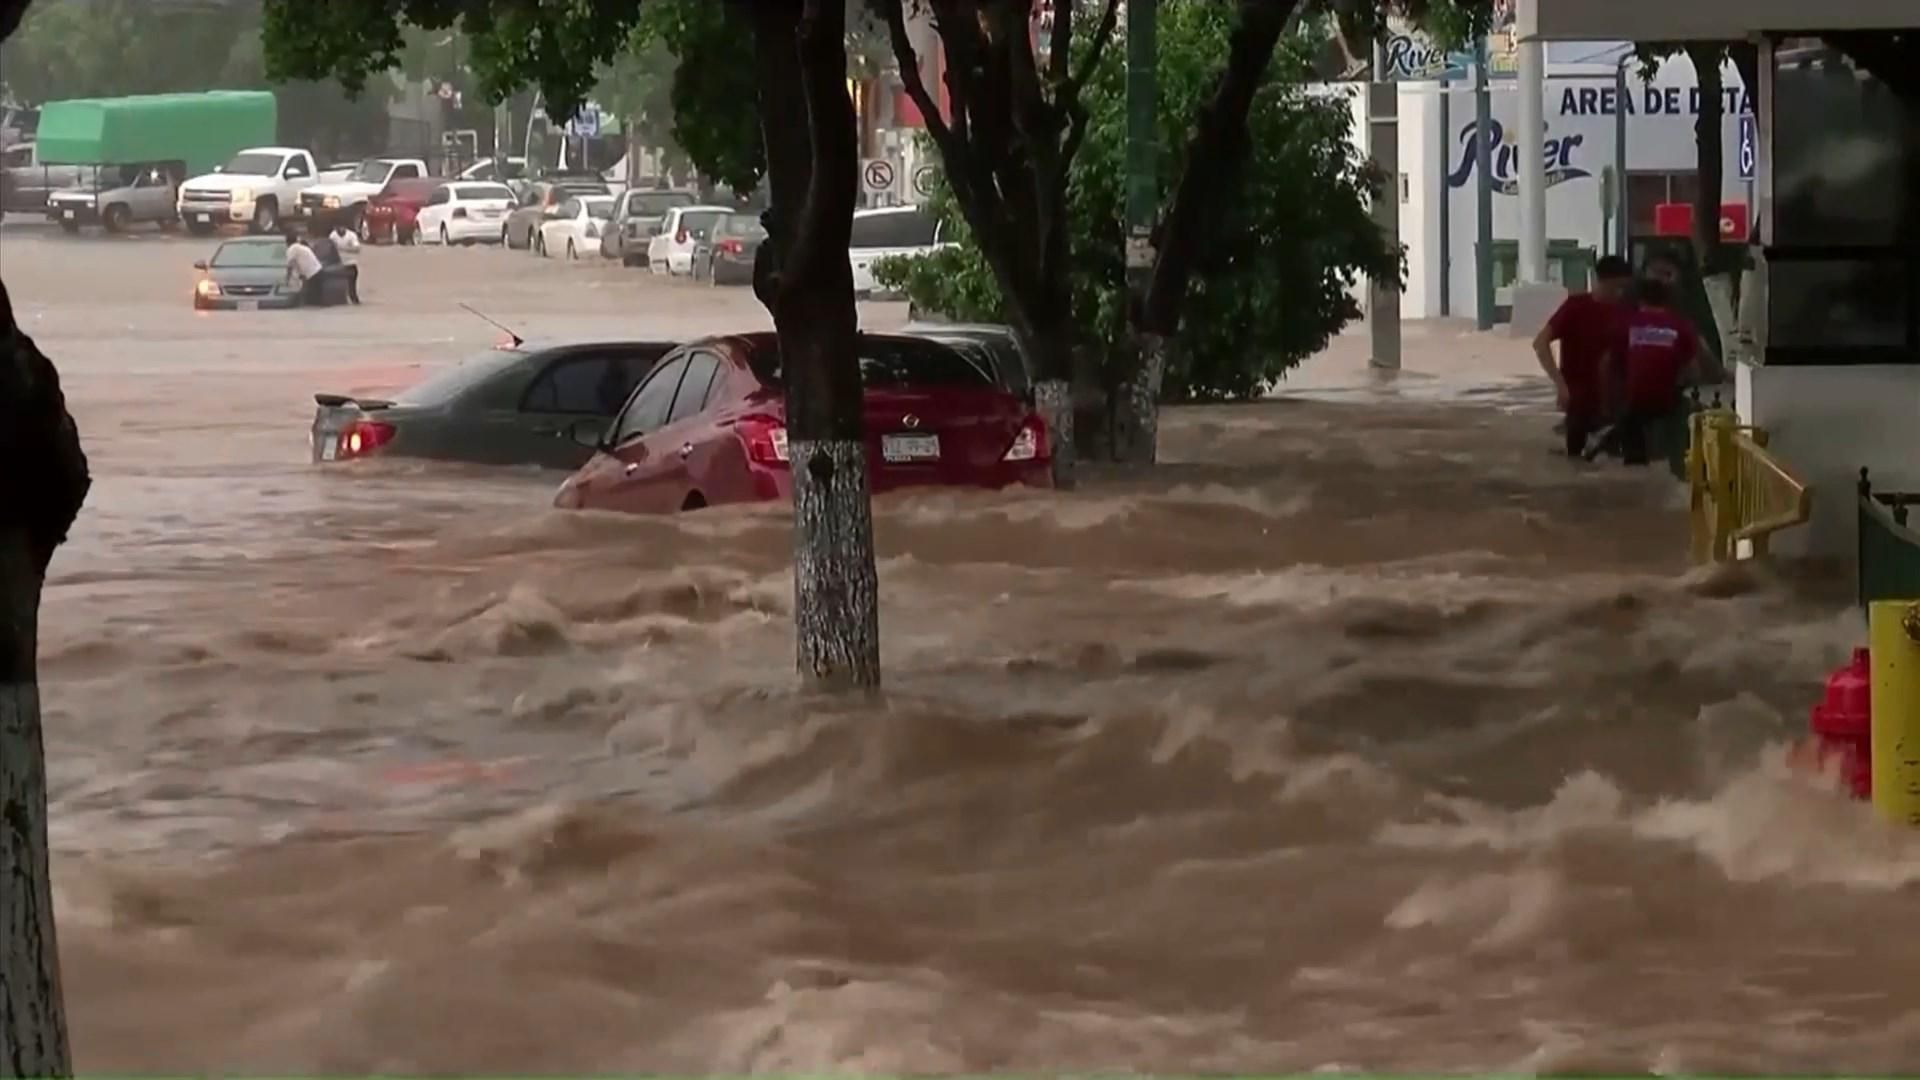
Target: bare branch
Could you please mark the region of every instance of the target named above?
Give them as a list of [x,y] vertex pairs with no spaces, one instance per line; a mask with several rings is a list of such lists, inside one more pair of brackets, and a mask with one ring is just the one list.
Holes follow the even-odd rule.
[[1106,48],[1115,35],[1119,4],[1119,0],[1107,0],[1106,8],[1094,35],[1086,61],[1081,70],[1063,85],[1059,85],[1056,96],[1057,102],[1076,101],[1085,85],[1097,69]]
[[1200,109],[1178,181],[1156,245],[1158,249],[1145,295],[1138,298],[1137,326],[1149,332],[1168,336],[1175,332],[1200,245],[1248,153],[1247,117],[1280,37],[1301,0],[1240,0],[1238,17],[1230,38],[1228,60],[1209,99]]
[[1068,76],[1074,29],[1074,19],[1077,5],[1076,0],[1053,0],[1053,23],[1049,37],[1049,64],[1048,81],[1058,88]]
[[905,91],[920,113],[930,135],[944,154],[954,153],[954,141],[951,131],[923,80],[918,57],[907,29],[903,0],[876,0],[887,25],[890,39]]

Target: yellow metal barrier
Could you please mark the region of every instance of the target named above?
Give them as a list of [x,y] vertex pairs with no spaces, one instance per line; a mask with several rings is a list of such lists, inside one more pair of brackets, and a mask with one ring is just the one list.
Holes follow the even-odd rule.
[[1766,431],[1741,424],[1736,412],[1724,408],[1702,409],[1691,417],[1687,472],[1691,494],[1691,555],[1696,562],[1728,562],[1742,557],[1741,544],[1746,543],[1751,557],[1765,556],[1771,534],[1809,521],[1812,497],[1804,484],[1767,451]]
[[1920,602],[1904,600],[1876,600],[1870,607],[1870,644],[1872,671],[1870,736],[1873,804],[1889,820],[1920,827]]

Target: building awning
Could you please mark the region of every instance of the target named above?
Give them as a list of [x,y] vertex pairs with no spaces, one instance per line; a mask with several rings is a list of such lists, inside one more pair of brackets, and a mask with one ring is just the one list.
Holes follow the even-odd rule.
[[1913,0],[1653,0],[1518,0],[1514,33],[1520,40],[1637,41],[1743,40],[1765,33],[1815,34],[1859,30],[1920,29],[1920,2]]

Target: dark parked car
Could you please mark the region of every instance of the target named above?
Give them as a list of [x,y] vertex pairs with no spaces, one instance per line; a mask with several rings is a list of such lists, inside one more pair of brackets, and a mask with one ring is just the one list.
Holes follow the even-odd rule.
[[521,197],[520,204],[507,218],[502,228],[503,241],[508,248],[519,250],[530,249],[541,225],[557,216],[560,206],[573,197],[580,195],[609,195],[609,190],[604,181],[589,178],[537,182]]
[[694,273],[697,280],[703,278],[714,286],[751,284],[756,254],[767,233],[757,214],[737,212],[723,215],[716,221],[706,238],[698,242],[694,255]]
[[[769,332],[706,339],[674,351],[638,387],[612,424],[575,424],[569,434],[594,447],[593,459],[563,483],[554,500],[557,507],[662,514],[733,503],[789,499],[792,479],[777,339]],[[905,335],[861,334],[858,345],[870,480],[875,493],[911,486],[1051,487],[1049,435],[1042,419],[965,355],[939,342]]]
[[196,310],[220,310],[287,308],[298,305],[298,287],[287,283],[286,244],[280,236],[250,236],[230,239],[221,243],[209,259],[196,261],[193,266],[201,273],[191,298]]
[[571,426],[585,419],[602,425],[617,414],[633,388],[674,345],[668,342],[611,342],[537,346],[518,343],[489,350],[436,374],[390,400],[318,393],[311,435],[311,458],[316,463],[391,456],[439,459],[494,465],[530,465],[573,470],[590,458],[592,452],[565,436]]

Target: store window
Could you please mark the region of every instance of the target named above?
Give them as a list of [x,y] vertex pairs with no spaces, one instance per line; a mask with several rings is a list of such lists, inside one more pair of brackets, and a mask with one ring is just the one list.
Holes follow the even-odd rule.
[[1817,43],[1789,42],[1774,46],[1771,228],[1766,236],[1769,280],[1768,364],[1920,363],[1920,148],[1913,144],[1907,103],[1841,53]]

